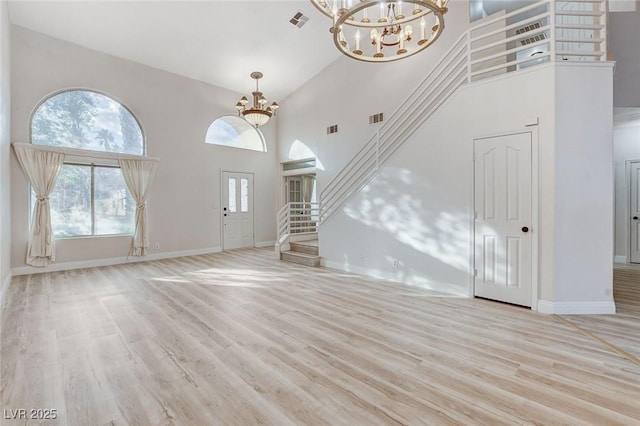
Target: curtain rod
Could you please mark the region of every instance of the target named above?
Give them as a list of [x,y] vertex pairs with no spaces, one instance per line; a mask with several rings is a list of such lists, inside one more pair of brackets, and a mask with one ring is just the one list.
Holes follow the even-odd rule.
[[95,158],[112,159],[129,159],[159,162],[159,157],[150,157],[139,155],[108,152],[82,149],[41,145],[36,145],[29,143],[13,142],[12,145],[37,150],[62,153],[66,155]]

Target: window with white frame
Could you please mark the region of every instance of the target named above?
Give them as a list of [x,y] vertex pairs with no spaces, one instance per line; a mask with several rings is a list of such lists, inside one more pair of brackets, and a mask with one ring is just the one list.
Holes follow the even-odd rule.
[[224,116],[215,120],[208,128],[205,138],[205,142],[209,144],[226,146],[264,152],[266,152],[266,146],[261,132],[241,117],[233,116]]
[[[53,233],[56,238],[87,236],[118,235],[134,234],[136,205],[127,187],[118,165],[112,161],[102,161],[96,153],[96,158],[89,161],[65,161],[58,176],[55,187],[49,197],[50,201]],[[36,144],[117,153],[143,155],[145,150],[142,130],[136,119],[126,107],[108,96],[90,90],[68,90],[49,97],[34,112],[31,123],[31,143]]]

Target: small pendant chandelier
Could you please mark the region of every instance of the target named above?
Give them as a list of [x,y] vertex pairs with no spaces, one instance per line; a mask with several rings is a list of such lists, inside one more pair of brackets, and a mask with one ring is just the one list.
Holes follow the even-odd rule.
[[[369,62],[387,62],[409,57],[425,49],[437,40],[444,28],[444,14],[449,10],[446,6],[449,0],[406,0],[402,1],[358,0],[310,0],[315,7],[332,20],[333,24],[329,31],[333,34],[334,44],[344,54],[354,59]],[[360,39],[369,36],[370,42]],[[414,30],[414,25],[420,29]]]
[[243,96],[236,105],[239,116],[243,116],[246,120],[256,128],[257,128],[267,123],[271,117],[275,115],[279,106],[275,101],[271,105],[265,107],[267,101],[262,92],[259,91],[258,82],[264,75],[260,72],[253,72],[249,76],[256,80],[256,90],[252,92],[253,104],[249,107],[247,107],[248,101],[247,97]]

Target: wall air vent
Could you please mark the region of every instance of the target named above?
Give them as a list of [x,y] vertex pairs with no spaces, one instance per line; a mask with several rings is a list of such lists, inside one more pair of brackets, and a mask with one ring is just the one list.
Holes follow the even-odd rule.
[[369,124],[373,124],[381,122],[384,120],[383,113],[379,113],[369,116]]
[[338,125],[336,124],[328,127],[327,128],[327,134],[331,134],[339,132],[338,131]]
[[306,24],[309,19],[307,16],[303,15],[303,13],[299,12],[298,12],[288,21],[292,24],[300,28],[305,24]]
[[[522,46],[524,46],[543,40],[547,38],[544,32],[540,32],[530,37],[526,37],[519,40]],[[540,22],[536,22],[516,30],[516,35],[520,35],[532,31],[534,31],[541,28],[542,26]]]

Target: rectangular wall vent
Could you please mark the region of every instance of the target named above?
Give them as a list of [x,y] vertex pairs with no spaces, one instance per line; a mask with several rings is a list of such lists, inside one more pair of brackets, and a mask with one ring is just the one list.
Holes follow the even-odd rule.
[[369,124],[373,124],[381,122],[384,120],[383,113],[379,113],[369,116]]
[[306,24],[309,19],[309,18],[304,15],[300,12],[298,12],[288,21],[292,24],[300,28],[305,24]]
[[[544,32],[541,32],[533,36],[521,39],[520,40],[521,45],[524,46],[543,40],[547,38]],[[542,27],[541,22],[536,22],[516,30],[516,35],[524,34],[524,33],[536,30]]]
[[328,127],[327,128],[327,134],[331,134],[339,132],[338,131],[338,125],[336,124]]

